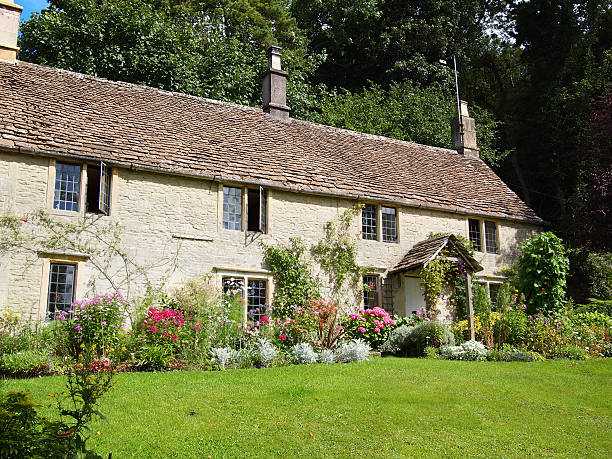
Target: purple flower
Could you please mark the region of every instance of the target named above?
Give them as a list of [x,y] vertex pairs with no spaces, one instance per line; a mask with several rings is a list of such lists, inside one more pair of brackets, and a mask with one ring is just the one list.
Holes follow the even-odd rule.
[[80,326],[76,326],[75,329],[75,330],[80,332],[80,330],[81,332],[83,327],[79,325]]

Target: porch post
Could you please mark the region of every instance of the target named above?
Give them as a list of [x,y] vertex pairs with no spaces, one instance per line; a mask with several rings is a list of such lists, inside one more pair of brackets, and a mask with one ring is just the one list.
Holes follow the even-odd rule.
[[474,315],[472,296],[472,275],[468,270],[466,277],[466,292],[467,308],[467,312],[468,328],[471,340],[475,340]]

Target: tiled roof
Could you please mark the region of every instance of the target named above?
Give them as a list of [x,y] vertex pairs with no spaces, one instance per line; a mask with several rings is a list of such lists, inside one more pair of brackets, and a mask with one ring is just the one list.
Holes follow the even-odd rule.
[[394,202],[466,213],[494,215],[504,218],[539,221],[536,215],[480,160],[467,158],[452,150],[432,147],[334,128],[294,119],[284,122],[273,118],[258,109],[97,78],[18,61],[16,64],[0,63],[0,147],[54,155],[67,155],[104,160],[113,163],[230,181],[247,182],[307,192],[327,193]]
[[449,233],[426,239],[415,244],[395,267],[391,269],[391,272],[400,272],[414,270],[422,267],[428,262],[437,256],[440,251],[450,244],[448,251],[449,256],[461,257],[466,263],[466,267],[473,268],[473,272],[480,272],[483,268],[469,253],[463,244],[453,235]]

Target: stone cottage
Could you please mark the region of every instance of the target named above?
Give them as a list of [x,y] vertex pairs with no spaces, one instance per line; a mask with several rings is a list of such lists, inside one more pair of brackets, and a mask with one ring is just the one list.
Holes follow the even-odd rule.
[[[464,102],[455,135],[456,150],[427,146],[320,125],[291,118],[285,97],[286,77],[277,47],[270,50],[269,69],[263,81],[263,110],[94,77],[17,61],[16,38],[20,7],[4,0],[0,4],[0,216],[23,216],[42,209],[52,218],[71,223],[88,219],[95,225],[118,224],[121,229],[120,244],[133,264],[147,267],[148,281],[171,284],[210,273],[220,287],[231,281],[244,291],[247,310],[272,302],[273,277],[264,264],[261,243],[280,244],[298,236],[309,246],[322,238],[325,224],[356,204],[364,205],[354,223],[354,233],[359,236],[359,263],[372,268],[363,281],[375,287],[361,299],[367,306],[380,305],[398,314],[407,314],[424,304],[419,285],[417,260],[430,233],[455,233],[469,238],[477,249],[473,261],[482,268],[474,281],[485,283],[493,291],[503,280],[497,269],[516,260],[518,244],[537,230],[542,221],[479,158],[473,121]],[[46,249],[37,253],[34,261],[17,253],[5,253],[0,260],[0,307],[20,310],[40,319],[69,308],[72,300],[88,295],[92,285],[104,292],[110,285],[85,252]],[[146,283],[136,281],[131,293],[142,293]],[[172,259],[172,270],[162,261]]]

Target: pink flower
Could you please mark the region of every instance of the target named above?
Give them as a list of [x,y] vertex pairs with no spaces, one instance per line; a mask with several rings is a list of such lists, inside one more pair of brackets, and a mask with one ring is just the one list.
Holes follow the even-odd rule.
[[426,317],[425,320],[426,321],[430,321],[430,318]]
[[281,334],[279,338],[281,340],[286,340],[286,338],[287,338],[285,334]]
[[359,327],[358,330],[361,333],[365,333],[366,331],[367,330],[363,327]]
[[372,290],[374,289],[374,285],[369,285],[369,289]]
[[507,309],[509,311],[513,311],[513,309],[510,305]]
[[269,324],[269,320],[267,316],[262,316],[260,322],[263,324]]
[[82,331],[82,328],[84,327],[80,326],[76,326],[75,329],[77,331]]
[[153,333],[157,332],[157,328],[155,326],[151,326],[150,329]]
[[25,219],[24,217],[23,222],[27,222],[26,223],[29,221],[26,217]]
[[380,328],[376,327],[374,330],[375,333],[380,333]]
[[177,340],[178,336],[176,335],[172,335],[171,338],[173,340]]
[[524,304],[522,304],[518,307],[520,307],[520,309],[526,309],[526,305]]

